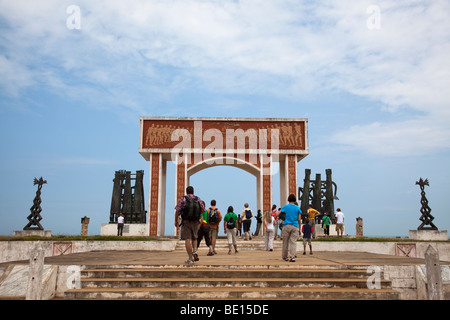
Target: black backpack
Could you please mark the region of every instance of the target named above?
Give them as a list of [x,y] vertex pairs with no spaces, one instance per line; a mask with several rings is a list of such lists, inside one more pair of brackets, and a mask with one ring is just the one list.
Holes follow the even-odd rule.
[[227,228],[230,229],[234,229],[235,227],[235,225],[233,217],[230,217],[227,223]]
[[210,210],[208,216],[208,223],[213,224],[218,224],[219,222],[219,218],[217,210],[218,210],[217,208],[215,209],[210,208]]
[[245,209],[246,219],[251,219],[252,215],[252,213],[250,209]]
[[185,196],[185,205],[183,209],[181,214],[182,220],[194,221],[198,221],[200,219],[201,209],[200,202],[198,201],[198,197],[191,198],[187,196]]

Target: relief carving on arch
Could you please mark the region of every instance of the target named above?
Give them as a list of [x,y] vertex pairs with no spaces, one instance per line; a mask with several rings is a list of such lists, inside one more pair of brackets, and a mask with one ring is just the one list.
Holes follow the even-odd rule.
[[[269,121],[237,121],[235,122],[223,120],[204,121],[182,120],[152,120],[144,120],[142,149],[163,148],[172,148],[176,146],[181,139],[179,134],[174,134],[174,132],[183,132],[191,139],[190,144],[192,148],[197,147],[206,148],[219,137],[222,141],[223,148],[227,147],[226,142],[228,137],[235,139],[233,147],[237,148],[239,144],[239,137],[244,138],[245,149],[253,148],[255,142],[257,149],[273,146],[277,142],[277,149],[305,149],[305,122]],[[272,141],[272,137],[276,137],[279,141]],[[259,145],[265,141],[265,146]]]

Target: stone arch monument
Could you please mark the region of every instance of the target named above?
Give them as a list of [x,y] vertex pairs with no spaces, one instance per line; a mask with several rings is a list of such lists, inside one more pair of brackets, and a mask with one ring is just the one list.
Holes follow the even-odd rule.
[[173,161],[175,165],[175,194],[174,205],[170,210],[172,215],[177,200],[185,194],[185,189],[189,184],[189,180],[192,175],[204,169],[221,165],[235,166],[248,172],[256,177],[257,199],[257,207],[263,211],[271,210],[272,200],[272,166],[273,162],[279,162],[280,174],[280,199],[286,199],[290,193],[297,194],[298,190],[297,163],[309,154],[308,143],[308,120],[303,118],[212,118],[140,117],[140,135],[139,152],[149,163],[149,201],[147,225],[149,236],[164,236],[165,215],[166,211],[165,205],[167,161]]

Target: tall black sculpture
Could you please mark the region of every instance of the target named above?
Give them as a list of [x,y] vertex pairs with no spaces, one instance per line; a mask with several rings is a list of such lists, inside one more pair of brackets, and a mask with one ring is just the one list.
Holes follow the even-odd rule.
[[40,214],[42,212],[41,203],[41,191],[43,184],[47,184],[47,180],[46,182],[41,176],[39,180],[35,178],[34,179],[34,185],[38,185],[38,189],[37,190],[36,195],[33,201],[33,205],[30,209],[31,213],[27,218],[30,222],[22,229],[25,230],[44,230],[44,229],[40,223],[42,219],[42,218]]
[[310,204],[321,213],[317,218],[321,218],[326,212],[332,221],[335,222],[334,205],[334,200],[338,200],[337,194],[337,187],[336,183],[332,181],[332,169],[326,169],[326,180],[321,180],[321,174],[316,174],[316,180],[310,180],[311,170],[309,169],[305,169],[305,178],[303,187],[299,187],[299,193],[298,197],[300,201],[300,207],[302,212],[302,216],[306,217],[307,210],[309,205]]
[[[120,213],[122,213],[125,219],[125,223],[129,224],[138,223],[146,223],[146,213],[144,203],[143,178],[144,170],[136,171],[136,174],[133,174],[129,171],[121,170],[115,172],[112,196],[110,215],[110,223],[117,223],[117,219]],[[134,186],[132,186],[132,181],[135,180]]]
[[[423,180],[421,177],[418,182],[417,180],[415,185],[419,185],[421,190],[421,206],[422,204],[420,211],[422,214],[420,218],[418,219],[422,221],[421,225],[416,229],[419,230],[438,230],[438,229],[431,221],[435,218],[430,214],[431,210],[431,209],[428,205],[428,201],[425,195],[425,191],[424,190],[425,186],[429,186],[429,184],[428,179]],[[429,226],[427,227],[424,226]]]

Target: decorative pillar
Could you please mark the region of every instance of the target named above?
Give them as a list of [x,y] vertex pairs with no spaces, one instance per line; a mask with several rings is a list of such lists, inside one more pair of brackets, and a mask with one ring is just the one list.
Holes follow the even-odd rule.
[[83,236],[87,236],[88,234],[88,225],[91,219],[85,216],[82,219],[81,217],[81,222],[82,226],[80,235]]
[[272,204],[272,164],[271,157],[269,157],[269,160],[265,162],[261,160],[261,171],[260,176],[261,174],[262,188],[262,208],[261,208],[263,215],[265,211],[270,211]]
[[288,181],[288,195],[291,194],[297,195],[298,193],[297,171],[297,156],[295,155],[287,155],[287,167],[288,175],[287,179]]
[[160,211],[160,198],[159,196],[160,192],[161,164],[161,154],[157,153],[152,153],[150,157],[150,177],[149,216],[148,223],[149,221],[149,236],[158,236],[158,218]]
[[287,203],[288,193],[288,175],[287,156],[283,155],[279,158],[279,165],[280,185],[280,202],[277,207],[282,207],[283,205]]
[[[183,161],[183,158],[177,158],[176,166],[175,179],[175,205],[176,205],[179,199],[185,195],[185,191],[187,186],[187,155],[185,155]],[[179,235],[179,228],[174,226],[174,233],[175,235]]]

